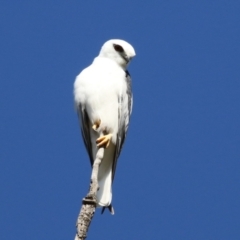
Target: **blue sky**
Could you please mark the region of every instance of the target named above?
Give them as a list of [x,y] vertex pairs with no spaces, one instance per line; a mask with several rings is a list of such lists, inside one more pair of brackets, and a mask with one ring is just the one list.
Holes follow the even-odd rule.
[[240,230],[240,147],[240,66],[240,2],[235,0],[169,1],[84,1],[78,0],[62,1],[18,1],[14,0],[0,2],[0,67],[0,105],[1,113],[0,136],[0,234],[2,240],[29,239],[73,239],[75,234],[75,224],[81,204],[81,200],[87,193],[90,175],[90,164],[81,139],[77,116],[74,111],[72,90],[75,77],[80,71],[91,63],[105,41],[112,38],[125,39],[134,46],[137,54],[129,68],[133,80],[134,106],[128,136],[118,164],[113,190],[114,217],[107,212],[103,216],[98,209],[89,231],[88,239],[112,239],[211,240],[239,240]]

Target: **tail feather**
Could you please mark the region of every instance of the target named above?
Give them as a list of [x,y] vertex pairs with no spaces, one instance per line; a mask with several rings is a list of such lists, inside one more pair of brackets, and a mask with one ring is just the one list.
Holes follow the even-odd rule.
[[97,197],[98,205],[103,206],[109,206],[111,202],[112,198],[112,193],[111,184],[112,186],[111,170],[107,172],[104,172],[104,175],[102,175],[102,178],[98,180],[99,189],[97,193]]
[[[114,215],[114,209],[111,203],[107,208],[108,208],[111,214]],[[103,207],[101,213],[102,214],[103,214],[106,208],[107,207]]]
[[97,193],[97,203],[98,205],[103,207],[107,207],[111,205],[112,197],[112,166],[114,150],[114,147],[111,143],[110,145],[106,150],[105,148],[104,156],[101,163],[100,168],[99,166],[98,181],[99,189]]

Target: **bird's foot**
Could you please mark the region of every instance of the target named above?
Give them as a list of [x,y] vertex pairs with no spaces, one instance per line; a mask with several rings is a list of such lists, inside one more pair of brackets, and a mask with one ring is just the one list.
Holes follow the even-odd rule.
[[103,135],[105,136],[100,137],[96,140],[97,146],[98,147],[100,148],[101,147],[107,148],[109,146],[112,136],[112,134],[106,134],[108,135]]
[[99,119],[95,121],[93,127],[92,125],[92,129],[96,131],[99,127],[101,123],[101,120]]
[[97,203],[96,196],[92,195],[93,194],[89,194],[84,198],[83,198],[82,202],[83,204],[96,205]]

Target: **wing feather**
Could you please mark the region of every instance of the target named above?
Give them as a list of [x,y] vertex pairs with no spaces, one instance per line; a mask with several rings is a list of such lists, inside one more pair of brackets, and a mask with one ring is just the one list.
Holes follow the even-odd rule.
[[[129,124],[130,117],[132,110],[133,99],[132,95],[131,78],[131,77],[128,71],[126,69],[125,85],[126,83],[126,93],[124,93],[119,97],[118,102],[118,129],[116,145],[112,169],[112,181],[114,178],[115,172],[117,164],[117,160],[120,155],[126,136]],[[125,97],[128,99],[123,99],[123,97]]]
[[93,160],[92,149],[91,137],[90,128],[90,123],[88,115],[85,109],[79,103],[77,110],[79,119],[81,123],[81,131],[84,143],[88,153],[90,159],[91,165],[93,165],[94,159]]

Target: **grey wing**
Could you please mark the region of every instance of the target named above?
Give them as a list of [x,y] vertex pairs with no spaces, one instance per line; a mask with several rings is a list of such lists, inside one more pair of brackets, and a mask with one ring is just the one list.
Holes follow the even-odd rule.
[[[116,146],[113,164],[112,169],[112,181],[114,178],[117,162],[117,160],[120,154],[124,143],[128,128],[129,124],[130,117],[132,110],[133,99],[132,95],[131,78],[131,77],[128,71],[126,71],[125,84],[126,82],[127,90],[125,94],[118,99],[119,104],[117,105],[119,106],[118,113],[118,120],[119,126],[117,136]],[[123,99],[123,96],[126,98],[127,99]]]
[[77,108],[77,111],[79,119],[81,123],[81,131],[84,143],[88,153],[90,160],[92,166],[94,161],[94,159],[93,161],[92,148],[91,138],[90,127],[90,123],[88,115],[85,109],[79,104]]

